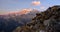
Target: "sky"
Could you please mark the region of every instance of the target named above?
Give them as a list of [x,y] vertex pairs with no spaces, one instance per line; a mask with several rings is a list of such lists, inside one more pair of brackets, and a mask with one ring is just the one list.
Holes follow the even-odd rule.
[[49,7],[56,5],[60,5],[60,0],[0,0],[0,14],[4,14],[8,12],[14,11],[18,11],[22,9],[26,9],[28,8],[35,9],[33,8],[40,10],[38,11],[43,11],[47,9]]

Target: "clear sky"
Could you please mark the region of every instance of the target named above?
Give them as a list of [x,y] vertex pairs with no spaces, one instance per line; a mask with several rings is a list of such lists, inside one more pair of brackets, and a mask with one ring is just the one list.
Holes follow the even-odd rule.
[[[40,10],[41,11],[46,9],[51,6],[58,5],[60,5],[60,0],[0,0],[0,14],[1,14],[12,11],[16,11],[27,8],[35,8]],[[35,1],[35,2],[34,3],[34,1]]]

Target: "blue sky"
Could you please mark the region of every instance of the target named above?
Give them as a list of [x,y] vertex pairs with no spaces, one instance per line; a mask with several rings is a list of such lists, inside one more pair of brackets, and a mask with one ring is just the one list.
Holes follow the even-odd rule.
[[[40,10],[41,11],[46,9],[51,6],[58,5],[60,5],[60,0],[4,0],[0,0],[0,14],[12,11],[16,11],[27,8],[35,8]],[[40,4],[35,6],[36,5],[32,5],[32,2],[35,1],[40,1]]]

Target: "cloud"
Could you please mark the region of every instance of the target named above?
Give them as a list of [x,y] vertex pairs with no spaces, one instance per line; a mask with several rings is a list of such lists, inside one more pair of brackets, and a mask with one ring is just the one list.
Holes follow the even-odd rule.
[[40,1],[32,1],[32,5],[37,6],[41,4]]
[[40,9],[41,11],[45,11],[47,8],[45,6],[41,6]]
[[39,8],[41,9],[45,9],[45,7],[43,6],[41,7]]

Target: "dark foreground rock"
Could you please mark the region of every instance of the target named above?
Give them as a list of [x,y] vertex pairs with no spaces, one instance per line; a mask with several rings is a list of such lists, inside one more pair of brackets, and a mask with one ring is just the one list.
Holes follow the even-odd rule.
[[46,11],[39,13],[38,14],[37,12],[36,17],[35,17],[31,20],[33,21],[27,24],[18,31],[18,29],[13,30],[15,31],[22,32],[60,32],[60,6],[56,5],[57,6],[49,7]]

